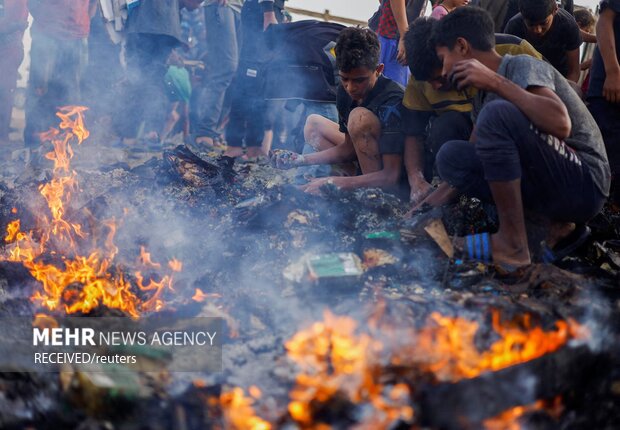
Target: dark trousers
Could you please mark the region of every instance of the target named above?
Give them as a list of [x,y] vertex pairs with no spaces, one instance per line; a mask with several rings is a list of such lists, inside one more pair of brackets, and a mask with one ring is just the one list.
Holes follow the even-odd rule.
[[470,113],[466,113],[454,111],[449,111],[432,118],[429,123],[425,146],[425,175],[429,181],[435,175],[434,168],[436,156],[442,146],[447,142],[453,140],[468,140],[472,132],[473,126]]
[[612,189],[611,198],[615,203],[620,203],[620,185],[619,181],[620,177],[620,104],[609,103],[604,98],[594,98],[588,100],[589,104],[589,110],[600,128],[606,148],[607,153],[612,173]]
[[59,107],[67,105],[78,105],[81,101],[81,83],[84,69],[87,63],[88,55],[87,39],[66,40],[57,39],[33,29],[32,33],[32,43],[30,55],[31,60],[30,73],[27,91],[26,110],[26,124],[24,134],[25,146],[34,147],[40,145],[39,134],[58,124],[58,119],[55,115]]
[[131,138],[136,136],[140,122],[145,121],[145,132],[155,131],[160,132],[166,119],[168,100],[166,93],[164,78],[167,70],[166,62],[172,50],[178,43],[175,39],[167,35],[135,33],[130,33],[127,37],[126,51],[127,61],[127,83],[120,98],[122,102],[117,110],[118,114],[115,123],[118,134],[123,137]]
[[266,126],[266,103],[264,97],[264,91],[263,66],[268,58],[263,29],[263,10],[256,0],[249,0],[244,3],[241,15],[241,24],[242,30],[240,58],[237,75],[232,85],[232,104],[230,118],[226,131],[226,138],[228,145],[238,147],[244,146],[251,147],[257,147],[261,146]]
[[487,201],[492,200],[491,193],[487,182],[521,180],[523,204],[525,209],[544,216],[553,221],[568,222],[586,222],[600,211],[606,199],[594,183],[588,168],[573,150],[558,139],[537,130],[527,117],[512,103],[502,100],[488,102],[479,114],[476,124],[476,142],[458,141],[446,142],[437,155],[437,168],[442,179],[466,194]]

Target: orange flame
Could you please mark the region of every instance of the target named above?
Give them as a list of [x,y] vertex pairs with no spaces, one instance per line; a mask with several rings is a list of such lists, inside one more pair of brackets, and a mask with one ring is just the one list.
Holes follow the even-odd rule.
[[563,410],[562,399],[561,397],[557,397],[551,401],[538,400],[533,405],[519,406],[509,409],[494,417],[488,419],[483,422],[485,430],[520,430],[521,426],[518,421],[524,415],[531,412],[543,410],[547,411],[548,414],[555,418],[559,417]]
[[269,430],[272,428],[271,424],[257,416],[254,410],[254,400],[245,396],[243,389],[236,387],[232,391],[224,393],[220,396],[220,403],[222,407],[226,427],[235,430]]
[[[119,251],[114,242],[117,227],[114,219],[101,221],[95,228],[106,231],[102,249],[98,248],[96,234],[92,234],[91,243],[87,243],[89,234],[80,223],[68,220],[67,210],[73,193],[78,192],[77,173],[70,170],[70,162],[74,155],[71,145],[74,141],[79,145],[90,135],[84,125],[83,112],[88,108],[77,106],[62,107],[57,115],[61,120],[60,127],[41,134],[42,140],[51,140],[54,149],[45,156],[53,162],[53,178],[38,189],[48,205],[51,218],[40,216],[37,234],[22,232],[19,218],[7,226],[5,241],[11,244],[5,259],[23,264],[42,285],[42,291],[36,291],[31,300],[50,310],[62,308],[68,313],[82,312],[86,313],[101,305],[122,310],[136,318],[142,312],[160,310],[164,305],[162,294],[167,289],[172,289],[172,273],[163,275],[158,282],[152,278],[145,282],[140,271],[135,272],[137,290],[150,293],[145,301],[141,299],[133,292],[132,284],[119,269],[114,269],[113,262]],[[161,264],[153,262],[147,250],[141,247],[141,265],[160,270]],[[179,260],[173,260],[169,265],[171,272],[179,272],[183,266]],[[50,263],[40,261],[43,254],[55,257],[58,261]],[[85,253],[80,251],[84,249],[90,249]],[[14,207],[12,213],[18,213]]]
[[316,323],[306,330],[299,332],[285,344],[288,355],[301,369],[296,379],[296,385],[290,393],[289,413],[294,420],[303,427],[312,426],[315,420],[313,404],[325,403],[339,395],[344,395],[352,402],[370,404],[374,410],[360,428],[386,428],[391,423],[400,418],[408,421],[412,419],[414,412],[409,399],[409,388],[402,383],[389,388],[378,382],[377,368],[375,359],[382,348],[381,343],[362,333],[358,334],[356,321],[347,317],[337,317],[325,311],[324,321]]
[[474,339],[478,330],[478,323],[461,318],[444,317],[437,313],[431,314],[429,325],[416,332],[415,350],[411,357],[419,363],[423,369],[433,374],[441,381],[456,381],[467,378],[472,378],[488,371],[495,371],[534,359],[558,349],[572,338],[577,337],[579,326],[575,321],[556,321],[556,330],[546,332],[540,327],[531,327],[530,315],[526,315],[518,321],[507,323],[501,323],[499,312],[494,311],[492,318],[493,329],[499,337],[487,351],[480,352],[477,348]]
[[195,289],[195,293],[192,298],[192,299],[197,302],[203,302],[207,300],[209,298],[217,298],[221,297],[221,295],[216,293],[212,293],[208,294],[203,292],[201,289],[197,288]]

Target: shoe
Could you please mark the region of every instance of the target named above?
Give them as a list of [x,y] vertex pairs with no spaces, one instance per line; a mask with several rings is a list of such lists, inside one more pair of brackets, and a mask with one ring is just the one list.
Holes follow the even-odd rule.
[[552,264],[560,261],[577,250],[585,243],[591,234],[590,228],[584,224],[577,224],[574,230],[569,235],[562,239],[552,248],[548,247],[543,241],[542,246],[542,259],[544,263]]

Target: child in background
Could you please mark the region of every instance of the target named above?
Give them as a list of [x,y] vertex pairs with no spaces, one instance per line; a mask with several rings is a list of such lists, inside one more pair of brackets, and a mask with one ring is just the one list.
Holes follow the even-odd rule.
[[[587,43],[596,43],[596,37],[593,33],[595,28],[596,20],[592,13],[587,9],[578,9],[574,11],[575,19],[580,29],[582,40]],[[590,72],[589,72],[592,62],[592,57],[580,63],[580,70],[584,71],[588,71],[582,83],[581,88],[584,94],[586,94],[589,86]]]
[[440,19],[448,14],[458,7],[465,6],[469,3],[469,0],[444,0],[434,6],[432,11],[431,16],[436,19]]

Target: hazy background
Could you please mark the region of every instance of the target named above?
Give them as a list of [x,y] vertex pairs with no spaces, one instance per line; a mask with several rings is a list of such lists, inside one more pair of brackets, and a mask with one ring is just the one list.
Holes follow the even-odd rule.
[[[292,7],[318,12],[323,12],[327,9],[334,15],[349,18],[361,20],[365,21],[372,15],[379,5],[379,0],[289,0],[287,4]],[[575,0],[576,5],[587,7],[594,10],[600,0]],[[299,19],[303,17],[295,17]]]

